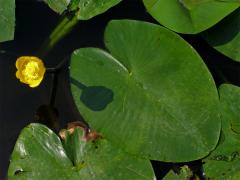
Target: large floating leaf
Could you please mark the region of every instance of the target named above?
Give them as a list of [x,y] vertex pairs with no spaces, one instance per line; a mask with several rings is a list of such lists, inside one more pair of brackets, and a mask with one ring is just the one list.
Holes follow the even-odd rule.
[[194,34],[205,30],[212,26],[236,9],[240,6],[240,0],[233,1],[235,0],[143,0],[144,3],[149,13],[158,21],[163,25],[172,30],[181,33]]
[[76,13],[77,18],[80,20],[87,20],[102,13],[103,13],[112,7],[116,5],[122,1],[123,0],[59,0],[44,0],[53,10],[61,14],[64,10],[73,11],[77,12]]
[[227,17],[222,21],[218,24],[209,30],[205,32],[204,33],[203,35],[209,44],[222,53],[236,61],[240,61],[240,8],[237,10],[232,14],[228,17]]
[[67,9],[70,2],[70,0],[44,0],[44,2],[46,2],[48,4],[50,8],[54,10],[56,12],[61,14],[62,13]]
[[74,99],[80,112],[88,123],[104,135],[107,139],[123,148],[127,151],[133,153],[152,159],[166,161],[186,161],[200,158],[207,155],[216,145],[219,137],[220,125],[218,113],[218,107],[219,103],[217,91],[212,78],[202,60],[194,49],[176,34],[160,26],[144,22],[123,20],[124,21],[112,21],[106,29],[105,36],[105,43],[110,53],[96,48],[88,48],[76,50],[72,55],[71,66],[71,86]]
[[0,42],[11,40],[14,38],[15,20],[15,0],[0,0]]
[[236,180],[240,179],[240,88],[232,85],[225,84],[220,87],[220,95],[222,118],[222,129],[221,138],[218,147],[211,154],[211,155],[204,160],[205,162],[204,168],[207,176],[212,179],[223,180]]
[[[139,180],[152,180],[154,177],[150,162],[146,160],[137,159],[115,148],[105,140],[101,139],[87,142],[83,140],[83,132],[78,128],[73,134],[68,136],[67,143],[67,154],[59,138],[51,130],[44,126],[39,124],[31,124],[22,131],[15,146],[11,159],[8,175],[9,180],[14,179],[27,179],[31,180],[46,179],[85,180],[120,180],[124,179]],[[71,152],[77,152],[74,156]],[[71,151],[68,150],[70,146]]]

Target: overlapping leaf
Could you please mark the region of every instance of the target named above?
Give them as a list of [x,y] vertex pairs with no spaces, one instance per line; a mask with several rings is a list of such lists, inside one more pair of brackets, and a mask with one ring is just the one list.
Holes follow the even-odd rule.
[[149,13],[159,22],[163,25],[172,30],[180,33],[193,34],[198,33],[207,29],[214,25],[236,9],[240,6],[240,0],[143,0],[144,3]]
[[124,179],[139,180],[151,180],[155,178],[149,161],[135,158],[112,146],[109,142],[104,139],[100,139],[95,141],[87,141],[83,140],[83,133],[81,129],[77,129],[74,133],[68,136],[67,143],[64,143],[64,150],[61,140],[51,130],[44,126],[39,124],[31,124],[22,131],[18,139],[13,152],[8,173],[8,179],[25,179],[33,180],[47,179],[86,180],[120,180]]
[[222,21],[218,24],[209,30],[205,32],[204,32],[203,36],[207,41],[213,47],[220,52],[236,61],[240,62],[240,8],[237,10],[228,17],[227,17]]
[[215,85],[211,76],[203,62],[194,49],[176,34],[160,26],[144,22],[123,20],[124,21],[113,21],[107,26],[105,34],[105,43],[110,53],[99,49],[93,48],[79,49],[73,53],[71,63],[71,86],[74,99],[80,112],[91,126],[104,135],[107,139],[128,151],[151,159],[176,162],[177,161],[187,161],[200,158],[207,155],[216,145],[219,137],[220,125],[218,107],[219,103],[217,91]]
[[0,42],[11,40],[14,38],[15,20],[15,0],[0,0]]

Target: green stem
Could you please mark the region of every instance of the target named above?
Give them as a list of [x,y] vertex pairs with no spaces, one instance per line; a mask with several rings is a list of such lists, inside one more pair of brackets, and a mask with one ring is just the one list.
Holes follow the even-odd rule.
[[70,33],[73,28],[79,21],[76,15],[65,15],[60,21],[60,22],[49,36],[43,44],[37,54],[38,54],[38,56],[42,58],[46,57],[46,56],[55,46],[55,45],[69,33]]

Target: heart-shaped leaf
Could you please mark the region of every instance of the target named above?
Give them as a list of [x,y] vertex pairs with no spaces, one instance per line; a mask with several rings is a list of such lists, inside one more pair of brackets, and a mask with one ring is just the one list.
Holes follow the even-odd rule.
[[0,42],[11,40],[14,38],[15,20],[15,0],[0,0]]
[[193,34],[198,33],[207,29],[214,25],[240,6],[240,1],[228,0],[223,0],[219,1],[215,0],[143,0],[144,3],[149,13],[160,23],[168,28],[172,30],[180,33]]
[[228,84],[225,84],[220,87],[220,99],[221,103],[222,121],[222,132],[218,147],[212,152],[210,156],[204,159],[205,164],[204,167],[207,177],[212,179],[223,180],[229,179],[227,180],[236,180],[240,178],[240,88],[236,86]]
[[203,36],[207,41],[210,45],[220,52],[236,61],[240,62],[240,8],[237,10],[233,12],[230,16],[225,18],[225,19],[215,26],[207,31],[203,33]]
[[[99,139],[95,141],[86,141],[83,137],[84,135],[82,130],[78,128],[73,134],[68,135],[66,143],[64,143],[64,147],[69,147],[65,150],[58,136],[44,125],[36,124],[32,124],[22,130],[18,139],[11,157],[11,161],[8,173],[8,179],[27,179],[31,180],[44,179],[58,179],[81,180],[116,180],[128,179],[139,180],[154,179],[154,174],[152,170],[150,162],[148,160],[138,159],[129,155],[114,147],[110,143],[104,139]],[[71,152],[75,152],[74,156]]]
[[[200,57],[194,49],[178,35],[160,26],[144,22],[125,20],[120,21],[111,21],[106,29],[105,36],[105,43],[110,53],[96,48],[88,48],[76,50],[72,55],[71,64],[71,85],[73,97],[80,112],[88,123],[110,141],[129,152],[155,160],[169,161],[173,162],[180,161],[187,161],[197,159],[207,155],[216,145],[219,137],[220,125],[218,108],[219,104],[218,94],[213,80],[209,72]],[[84,94],[89,94],[87,98],[83,99]]]

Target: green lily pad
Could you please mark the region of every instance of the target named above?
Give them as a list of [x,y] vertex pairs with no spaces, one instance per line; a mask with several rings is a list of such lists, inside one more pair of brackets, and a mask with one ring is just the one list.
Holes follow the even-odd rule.
[[[194,49],[178,35],[160,26],[145,22],[126,20],[119,21],[111,21],[106,29],[105,36],[105,44],[109,52],[95,48],[86,48],[77,50],[72,54],[70,71],[71,81],[71,89],[76,104],[81,114],[90,125],[92,127],[103,134],[107,139],[125,150],[125,151],[155,160],[175,162],[195,160],[207,155],[216,145],[219,137],[220,129],[220,124],[218,108],[219,104],[218,93],[210,73],[200,57]],[[94,92],[89,98],[84,98],[86,94],[90,94]]]
[[[83,133],[81,129],[77,129],[73,134],[67,136],[66,142],[62,146],[62,143],[56,134],[46,127],[46,126],[38,124],[32,124],[22,130],[12,154],[10,166],[8,172],[8,179],[25,179],[33,180],[47,179],[92,180],[109,180],[113,179],[119,180],[126,179],[141,180],[154,179],[153,171],[150,162],[146,160],[136,158],[112,146],[109,142],[104,139],[100,139],[95,141],[85,141],[83,138]],[[63,147],[69,147],[65,150]]]
[[70,2],[70,0],[44,0],[44,2],[48,4],[50,8],[54,10],[56,12],[61,14],[62,13],[67,9]]
[[15,0],[0,0],[0,42],[11,40],[13,40],[14,36],[15,24]]
[[207,29],[214,25],[232,12],[240,6],[240,1],[238,0],[196,0],[143,0],[145,6],[150,14],[160,23],[170,29],[179,33],[194,34],[198,33]]
[[239,9],[235,11],[229,16],[212,28],[207,31],[203,33],[203,36],[210,45],[223,54],[231,58],[236,61],[240,62],[240,7]]
[[218,180],[236,180],[240,179],[240,88],[236,86],[228,84],[224,84],[219,88],[221,105],[222,119],[222,129],[221,138],[217,147],[211,154],[211,155],[204,159],[205,163],[204,167],[207,177]]

